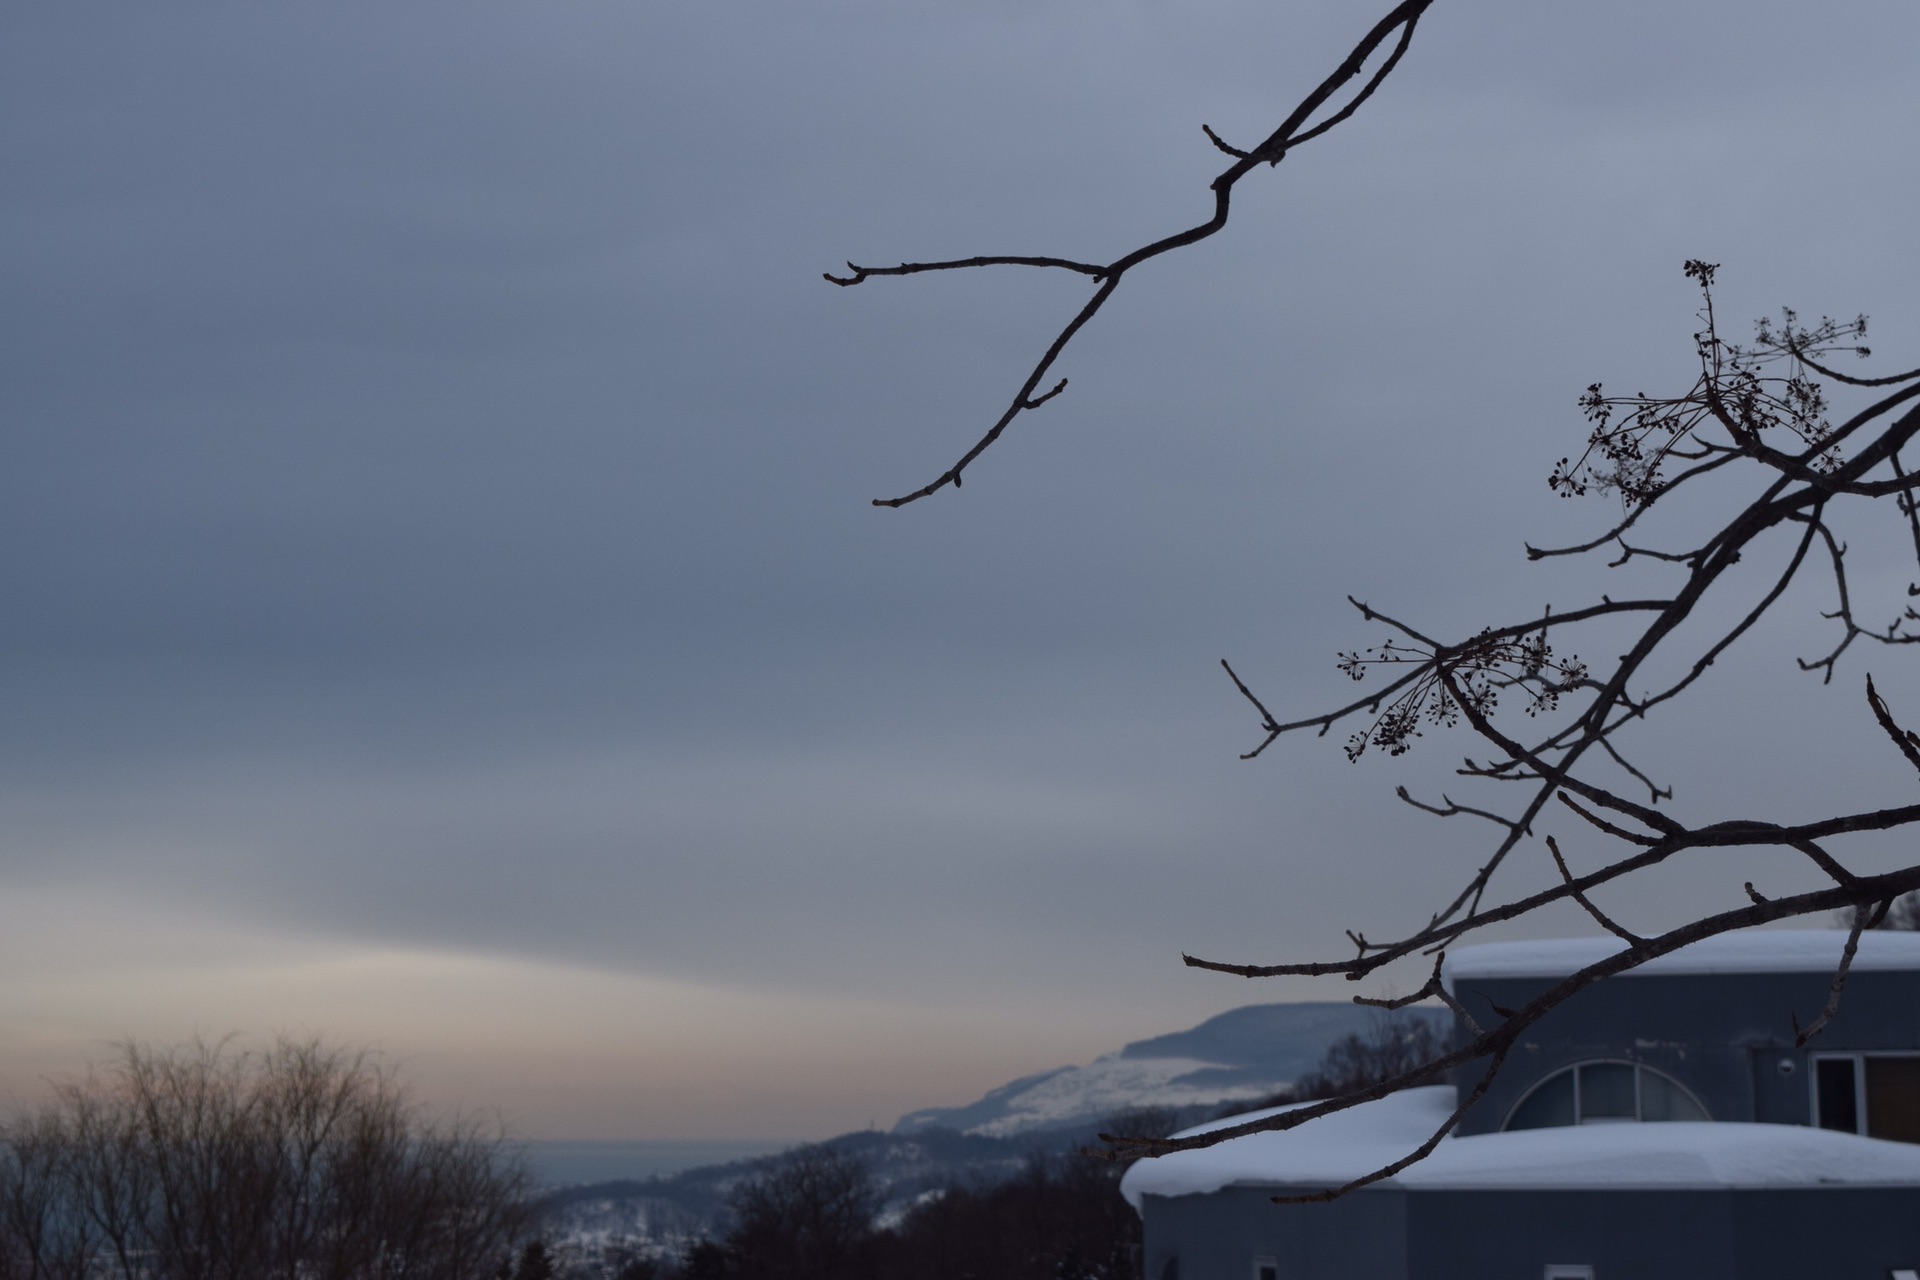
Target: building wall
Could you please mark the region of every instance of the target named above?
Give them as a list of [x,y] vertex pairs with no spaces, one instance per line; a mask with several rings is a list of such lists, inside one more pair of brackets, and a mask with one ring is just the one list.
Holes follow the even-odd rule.
[[1920,1188],[1810,1188],[1779,1190],[1620,1191],[1443,1191],[1363,1190],[1327,1205],[1273,1206],[1274,1188],[1233,1187],[1208,1195],[1145,1198],[1145,1280],[1163,1280],[1168,1258],[1178,1257],[1178,1280],[1253,1280],[1255,1258],[1274,1257],[1280,1280],[1540,1280],[1548,1264],[1590,1265],[1596,1280],[1883,1280],[1895,1268],[1920,1267]]
[[1281,1188],[1229,1187],[1213,1194],[1172,1197],[1144,1196],[1143,1208],[1145,1280],[1173,1280],[1166,1269],[1169,1258],[1178,1258],[1177,1280],[1254,1280],[1254,1259],[1269,1256],[1277,1262],[1278,1280],[1408,1280],[1406,1193],[1398,1190],[1362,1191],[1323,1205],[1275,1205],[1271,1199]]
[[[1733,1239],[1733,1193],[1725,1191],[1680,1192],[1563,1191],[1559,1192],[1415,1192],[1409,1211],[1410,1266],[1406,1280],[1541,1280],[1547,1264],[1592,1265],[1595,1280],[1761,1280],[1781,1273],[1742,1271],[1737,1264]],[[1814,1280],[1828,1273],[1788,1273],[1792,1280]]]
[[1847,1276],[1880,1280],[1898,1269],[1920,1269],[1920,1188],[1856,1189],[1819,1188],[1794,1190],[1746,1192],[1735,1196],[1733,1224],[1734,1274],[1741,1277],[1817,1277],[1844,1280]]
[[1777,1190],[1486,1192],[1418,1192],[1409,1196],[1409,1280],[1539,1280],[1549,1263],[1590,1264],[1596,1280],[1882,1280],[1895,1268],[1920,1266],[1920,1188],[1802,1188]]
[[[1827,1001],[1829,973],[1625,975],[1599,982],[1551,1012],[1527,1032],[1488,1092],[1461,1123],[1462,1135],[1498,1131],[1514,1104],[1539,1080],[1571,1063],[1599,1058],[1634,1060],[1665,1072],[1693,1091],[1715,1120],[1809,1124],[1808,1052],[1920,1048],[1920,972],[1868,971],[1851,974],[1838,1016],[1804,1051],[1793,1047],[1795,1017],[1804,1026],[1816,1018]],[[1454,992],[1471,1014],[1489,1014],[1493,1006],[1519,1009],[1555,984],[1555,978],[1459,979]],[[1478,1075],[1471,1066],[1455,1078],[1464,1091]]]

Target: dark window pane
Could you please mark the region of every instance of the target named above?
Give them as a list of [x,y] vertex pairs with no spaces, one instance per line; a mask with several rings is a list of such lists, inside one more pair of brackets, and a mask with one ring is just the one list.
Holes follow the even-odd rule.
[[1816,1076],[1817,1120],[1818,1127],[1849,1132],[1858,1132],[1858,1110],[1855,1087],[1855,1061],[1851,1058],[1820,1058],[1815,1061]]
[[1509,1130],[1571,1125],[1575,1123],[1574,1102],[1574,1083],[1572,1071],[1566,1071],[1548,1079],[1523,1101],[1513,1113],[1506,1126]]
[[1595,1120],[1631,1120],[1636,1118],[1634,1067],[1628,1064],[1616,1063],[1588,1064],[1579,1068],[1580,1119],[1583,1123]]
[[1908,1142],[1920,1142],[1920,1058],[1904,1057],[1870,1057],[1865,1060],[1867,1132],[1870,1136]]
[[1711,1119],[1701,1107],[1675,1083],[1656,1072],[1642,1068],[1640,1072],[1640,1118],[1645,1121],[1705,1121]]

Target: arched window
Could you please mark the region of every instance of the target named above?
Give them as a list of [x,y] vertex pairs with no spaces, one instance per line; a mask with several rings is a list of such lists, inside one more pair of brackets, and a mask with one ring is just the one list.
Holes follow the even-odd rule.
[[1644,1065],[1620,1061],[1593,1061],[1566,1068],[1542,1081],[1516,1103],[1503,1128],[1513,1130],[1595,1123],[1646,1121],[1706,1121],[1711,1119],[1702,1105],[1677,1081]]

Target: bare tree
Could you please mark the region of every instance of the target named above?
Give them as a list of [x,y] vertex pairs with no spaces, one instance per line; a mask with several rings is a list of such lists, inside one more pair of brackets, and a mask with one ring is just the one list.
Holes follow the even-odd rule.
[[[1287,1129],[1445,1072],[1464,1072],[1459,1108],[1420,1148],[1321,1199],[1388,1176],[1428,1153],[1483,1093],[1522,1032],[1582,988],[1712,935],[1791,918],[1843,911],[1851,928],[1825,1010],[1798,1034],[1802,1044],[1834,1015],[1861,930],[1879,924],[1900,895],[1920,889],[1920,863],[1867,875],[1841,859],[1839,841],[1920,822],[1920,805],[1893,797],[1880,809],[1813,814],[1785,824],[1735,813],[1683,821],[1665,804],[1673,794],[1633,762],[1631,733],[1688,691],[1805,576],[1823,574],[1832,585],[1834,645],[1799,664],[1829,682],[1857,641],[1897,647],[1920,640],[1920,614],[1903,600],[1891,625],[1872,626],[1855,600],[1835,519],[1853,507],[1877,503],[1920,561],[1920,478],[1902,460],[1920,426],[1920,370],[1868,378],[1839,371],[1837,358],[1865,355],[1866,318],[1808,324],[1789,310],[1743,345],[1724,336],[1714,310],[1712,263],[1684,264],[1702,297],[1693,385],[1671,396],[1612,396],[1595,382],[1579,400],[1590,426],[1584,448],[1552,466],[1546,483],[1569,498],[1600,491],[1620,502],[1621,518],[1579,545],[1526,549],[1531,560],[1598,556],[1636,581],[1633,589],[1493,621],[1469,635],[1448,639],[1353,599],[1362,620],[1388,630],[1384,643],[1340,655],[1340,669],[1370,688],[1347,703],[1298,718],[1281,718],[1223,661],[1227,676],[1257,716],[1262,736],[1249,759],[1290,733],[1345,731],[1347,756],[1402,755],[1429,729],[1464,728],[1480,743],[1458,772],[1489,800],[1469,804],[1397,791],[1401,800],[1437,817],[1481,820],[1493,829],[1489,856],[1418,930],[1380,942],[1351,930],[1352,955],[1263,965],[1184,956],[1190,966],[1243,976],[1334,975],[1357,980],[1406,957],[1433,955],[1432,977],[1389,1009],[1432,998],[1448,1003],[1469,1034],[1404,1071],[1308,1106],[1186,1139],[1109,1135],[1115,1151],[1156,1153],[1205,1146],[1255,1131]],[[963,473],[1014,421],[1066,390],[1064,377],[1041,390],[1072,339],[1109,302],[1132,267],[1222,232],[1237,183],[1338,126],[1375,95],[1405,53],[1431,0],[1397,3],[1265,139],[1244,150],[1205,130],[1234,161],[1211,181],[1212,217],[1104,264],[1047,256],[997,255],[849,270],[826,278],[845,287],[878,277],[1009,265],[1084,274],[1095,292],[1047,346],[999,418],[948,469],[919,489],[875,504],[901,508],[961,482]],[[1618,952],[1565,978],[1534,1002],[1484,1026],[1453,1001],[1439,979],[1445,948],[1480,929],[1570,902],[1622,941]],[[1792,850],[1822,878],[1820,889],[1771,897],[1749,882],[1739,905],[1648,936],[1605,914],[1592,892],[1694,851]],[[1501,899],[1495,883],[1522,845],[1551,859],[1560,883],[1542,892]],[[1860,723],[1920,769],[1920,736],[1901,727],[1868,678]],[[1599,867],[1577,875],[1559,845],[1569,830],[1608,850]],[[1618,659],[1593,666],[1572,655],[1568,644],[1590,634]],[[1765,567],[1759,592],[1742,595],[1757,565]],[[1528,715],[1523,726],[1504,714],[1517,702]]]
[[868,1271],[868,1249],[874,1237],[880,1194],[872,1173],[859,1156],[824,1145],[799,1147],[735,1189],[728,1204],[736,1224],[724,1243],[732,1273],[745,1280],[849,1280]]
[[77,1170],[73,1167],[74,1133],[69,1118],[55,1113],[41,1113],[10,1127],[5,1134],[5,1158],[0,1160],[0,1239],[7,1246],[0,1250],[0,1277],[36,1280],[79,1280],[86,1276],[96,1249],[94,1232],[90,1230],[86,1218],[62,1192],[73,1183]]
[[[1316,1068],[1295,1082],[1289,1100],[1315,1100],[1338,1097],[1390,1081],[1405,1081],[1407,1085],[1433,1083],[1433,1075],[1420,1070],[1439,1055],[1445,1038],[1431,1021],[1412,1018],[1394,1019],[1380,1014],[1380,1021],[1364,1032],[1351,1032],[1332,1043]],[[1133,1129],[1115,1128],[1114,1132],[1136,1133]]]
[[470,1124],[436,1125],[422,1120],[390,1074],[366,1057],[310,1042],[283,1041],[261,1054],[248,1054],[198,1042],[167,1051],[129,1043],[110,1071],[61,1086],[54,1102],[3,1127],[0,1146],[0,1277],[39,1280],[274,1280],[346,1280],[366,1276],[488,1280],[507,1259],[524,1222],[525,1178],[518,1160],[498,1140]]

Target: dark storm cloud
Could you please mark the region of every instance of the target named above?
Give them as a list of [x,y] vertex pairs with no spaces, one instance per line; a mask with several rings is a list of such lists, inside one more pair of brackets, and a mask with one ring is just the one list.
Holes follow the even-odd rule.
[[[1350,590],[1449,630],[1474,627],[1557,594],[1518,544],[1588,530],[1607,512],[1548,500],[1544,471],[1581,433],[1572,398],[1590,380],[1683,378],[1694,302],[1676,268],[1692,254],[1723,260],[1730,306],[1874,311],[1887,352],[1920,348],[1912,236],[1912,7],[1437,5],[1393,81],[1354,121],[1244,186],[1227,235],[1139,274],[1066,359],[1073,388],[997,446],[958,493],[900,513],[865,506],[937,475],[997,412],[1037,349],[1086,294],[1078,281],[1003,274],[830,288],[817,275],[835,265],[993,250],[1108,256],[1200,218],[1218,161],[1196,126],[1257,138],[1374,16],[1347,4],[955,6],[856,5],[14,6],[0,22],[0,381],[7,427],[0,499],[6,877],[116,883],[290,929],[753,984],[910,995],[1016,983],[1072,994],[1165,969],[1179,946],[1298,952],[1367,919],[1354,887],[1382,885],[1376,915],[1404,921],[1463,872],[1477,836],[1380,807],[1398,773],[1344,764],[1332,742],[1291,744],[1260,766],[1234,761],[1254,727],[1211,663],[1231,654],[1278,707],[1342,697],[1332,652],[1371,640],[1341,602]],[[1414,768],[1441,787],[1454,747],[1436,745]]]

